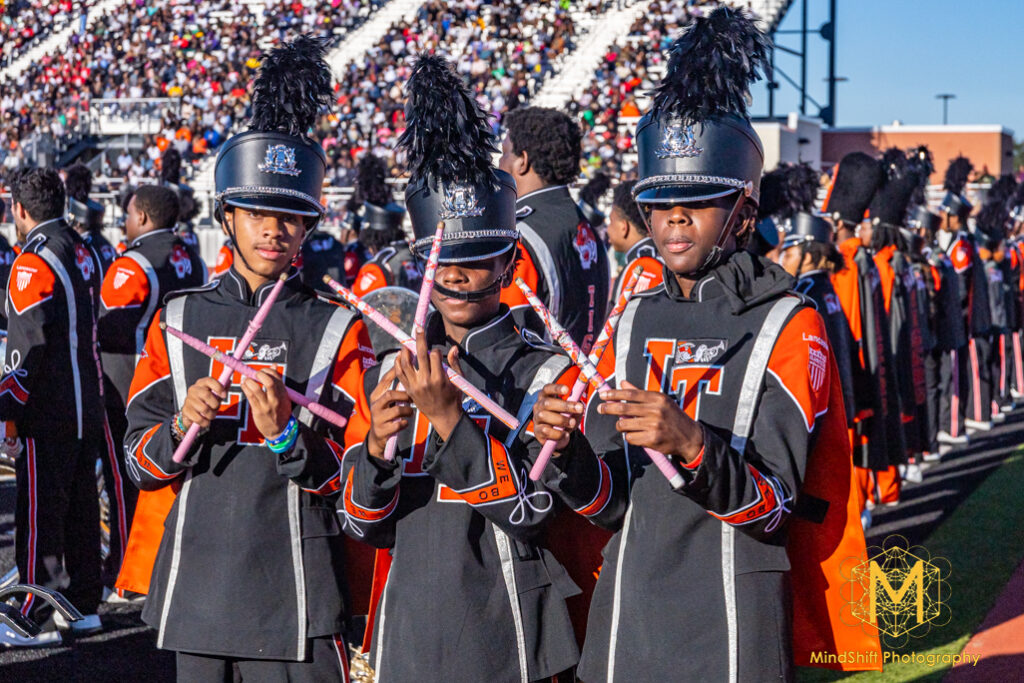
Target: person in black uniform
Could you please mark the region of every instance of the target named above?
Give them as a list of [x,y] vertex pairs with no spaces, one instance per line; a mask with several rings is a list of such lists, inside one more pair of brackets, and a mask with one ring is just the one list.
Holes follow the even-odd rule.
[[[17,254],[4,235],[0,235],[0,282],[4,283],[6,287],[13,264]],[[6,307],[0,307],[0,336],[6,336],[7,324],[7,320]],[[0,198],[0,216],[6,216],[8,208],[5,201]],[[7,182],[11,182],[10,177]]]
[[991,321],[986,273],[977,252],[977,247],[968,229],[968,220],[974,207],[964,194],[968,178],[974,166],[963,156],[951,160],[944,178],[945,194],[941,203],[942,227],[937,236],[937,243],[949,256],[960,284],[960,316],[966,325],[967,343],[962,353],[957,354],[962,382],[960,384],[960,414],[967,434],[950,441],[951,445],[962,445],[963,436],[991,429],[992,425],[989,419],[991,407],[984,404],[983,371],[991,350],[988,341],[991,329]]
[[[565,114],[551,109],[528,107],[510,111],[503,120],[508,132],[503,142],[499,167],[515,179],[518,194],[517,209],[521,255],[516,272],[538,295],[551,312],[586,352],[593,343],[606,316],[610,276],[606,247],[573,200],[568,187],[578,176],[581,151],[581,136],[578,125]],[[505,289],[502,300],[511,307],[518,323],[542,335],[547,333],[515,285]]]
[[69,223],[80,235],[93,254],[100,269],[101,279],[117,256],[116,248],[102,234],[105,206],[89,198],[89,194],[92,190],[92,173],[85,165],[77,163],[64,170],[67,196]]
[[[13,265],[7,295],[9,321],[4,373],[0,386],[0,419],[6,426],[6,436],[21,438],[24,450],[15,463],[17,482],[15,556],[21,581],[59,590],[88,618],[73,624],[73,631],[82,633],[102,628],[96,609],[101,598],[100,561],[100,525],[95,472],[96,459],[108,451],[99,353],[96,341],[95,303],[100,283],[98,265],[79,235],[65,221],[65,188],[56,170],[34,168],[19,175],[12,188],[13,212],[18,233],[25,245]],[[49,606],[29,595],[21,609],[38,623],[46,624],[50,614]],[[38,638],[33,644],[52,644],[61,638],[52,631]]]
[[877,500],[872,499],[878,472],[887,472],[903,458],[904,447],[898,389],[888,332],[889,326],[879,269],[867,248],[871,243],[873,225],[863,217],[883,181],[884,171],[878,159],[856,151],[845,156],[834,171],[823,211],[836,228],[836,243],[848,267],[834,275],[833,283],[858,347],[860,363],[854,365],[856,412],[854,460],[866,507],[862,514],[865,527],[870,524],[870,508]]
[[823,217],[809,213],[799,212],[790,219],[788,232],[781,245],[780,266],[797,279],[794,290],[813,301],[825,324],[839,373],[846,411],[848,428],[854,426],[855,404],[853,371],[856,349],[847,320],[831,282],[832,275],[845,269],[845,261],[834,244],[832,227]]
[[[405,196],[415,236],[414,251],[426,259],[439,221],[446,225],[432,299],[436,308],[418,342],[418,370],[408,350],[388,357],[368,372],[346,435],[345,484],[339,507],[349,536],[391,551],[390,567],[374,621],[369,662],[378,679],[409,683],[424,680],[505,683],[547,680],[575,665],[579,654],[565,600],[579,590],[541,540],[541,532],[557,511],[550,493],[526,477],[540,446],[525,426],[540,388],[567,375],[569,360],[548,346],[528,342],[517,332],[510,309],[500,303],[500,288],[512,277],[516,240],[515,180],[491,165],[493,138],[483,112],[444,58],[425,54],[418,59],[406,87],[408,127],[399,142],[408,151],[410,179]],[[514,432],[459,394],[440,369],[443,358],[522,422]],[[391,463],[383,458],[386,440],[397,434],[397,454]],[[374,585],[384,581],[380,559]]]
[[[160,174],[160,184],[169,188],[177,195],[179,202],[179,213],[176,231],[189,249],[198,256],[200,252],[200,247],[193,223],[200,211],[200,205],[196,202],[194,189],[182,181],[181,176],[182,155],[172,144],[164,153],[161,159]],[[205,267],[204,263],[204,279],[206,278]]]
[[[234,265],[224,276],[203,287],[174,293],[156,318],[230,353],[279,277],[288,274],[283,290],[242,359],[259,371],[259,382],[234,374],[227,389],[219,385],[220,364],[188,348],[153,322],[131,386],[125,447],[130,479],[145,491],[181,487],[167,518],[142,617],[157,630],[157,647],[175,650],[178,681],[271,680],[307,681],[348,680],[347,659],[339,634],[345,621],[346,561],[331,495],[339,491],[343,433],[290,402],[286,385],[346,416],[363,370],[374,362],[365,328],[356,315],[304,287],[292,263],[305,236],[314,230],[324,211],[319,198],[327,162],[321,146],[305,136],[330,98],[330,71],[323,60],[324,44],[304,35],[265,54],[255,84],[250,129],[229,139],[219,151],[215,168],[216,216],[235,247]],[[171,457],[193,423],[202,431],[180,464]]]
[[[824,540],[822,528],[812,522],[799,532],[791,510],[822,494],[815,480],[819,474],[838,487],[829,507],[836,523],[830,543],[839,543],[848,522],[851,542],[863,549],[863,531],[848,511],[853,491],[849,439],[838,375],[824,322],[808,301],[791,295],[793,279],[776,265],[741,249],[756,220],[763,150],[746,114],[746,90],[767,58],[767,43],[746,11],[720,7],[689,24],[671,46],[668,67],[649,112],[638,125],[639,181],[634,190],[666,268],[664,285],[633,297],[600,364],[617,387],[581,404],[563,400],[565,389],[549,385],[534,410],[535,431],[540,441],[556,440],[560,449],[574,443],[574,427],[584,413],[585,436],[596,455],[580,450],[555,457],[547,480],[573,508],[616,533],[604,551],[578,674],[585,681],[784,680],[792,678],[794,662],[810,660],[802,643],[798,658],[791,642],[792,624],[806,614],[799,601],[824,597],[824,585],[809,590],[804,566],[818,551],[786,545],[802,539]],[[840,630],[869,650],[879,648],[859,630],[838,624],[806,625],[809,632],[837,647]],[[675,480],[671,485],[652,463],[643,447],[664,453]],[[790,566],[801,594],[789,597]],[[827,581],[841,583],[835,568]]]
[[146,335],[156,312],[166,296],[177,290],[191,288],[204,284],[204,270],[196,252],[188,248],[175,229],[180,204],[178,195],[168,187],[157,185],[143,185],[136,190],[129,201],[126,213],[126,230],[129,247],[109,268],[101,286],[98,334],[104,373],[105,399],[112,440],[116,446],[118,472],[113,472],[108,462],[104,460],[104,478],[111,510],[120,512],[116,520],[112,514],[110,529],[110,551],[105,568],[105,585],[113,586],[121,564],[135,509],[137,488],[119,485],[127,477],[122,447],[127,427],[126,408],[130,387],[137,362],[143,352]]
[[613,204],[607,228],[607,234],[610,246],[618,253],[622,255],[622,266],[616,278],[612,289],[610,302],[614,305],[619,300],[626,276],[638,266],[642,267],[644,271],[634,291],[642,291],[661,284],[663,275],[661,262],[654,244],[649,235],[646,225],[632,194],[636,180],[619,182],[613,193]]
[[397,286],[418,291],[422,281],[422,272],[410,248],[403,226],[406,210],[391,199],[391,191],[385,181],[387,169],[385,161],[369,153],[360,160],[357,169],[358,182],[364,197],[360,218],[359,242],[364,246],[370,257],[361,267],[352,284],[353,291],[360,296],[383,287]]

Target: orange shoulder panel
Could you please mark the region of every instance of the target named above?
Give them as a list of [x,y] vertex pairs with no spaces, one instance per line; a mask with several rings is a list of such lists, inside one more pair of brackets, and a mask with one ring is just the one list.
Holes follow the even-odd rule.
[[529,302],[514,281],[516,277],[521,278],[536,293],[539,281],[539,274],[530,254],[521,241],[518,245],[518,260],[515,268],[513,284],[501,290],[500,301],[512,308],[529,306]]
[[380,288],[387,286],[387,278],[382,268],[377,263],[365,263],[359,270],[354,280],[352,290],[356,295],[361,296]]
[[789,321],[780,334],[768,363],[768,372],[773,374],[800,409],[809,432],[814,428],[816,418],[827,411],[829,403],[831,352],[824,323],[820,315],[812,308],[804,308],[797,312]]
[[41,257],[33,253],[23,253],[16,258],[13,265],[8,288],[10,300],[17,314],[22,314],[29,309],[50,299],[55,291],[56,278],[49,266]]
[[144,304],[149,296],[150,288],[148,278],[143,270],[134,259],[121,257],[115,260],[105,275],[101,290],[101,299],[106,309],[124,308],[140,306]]

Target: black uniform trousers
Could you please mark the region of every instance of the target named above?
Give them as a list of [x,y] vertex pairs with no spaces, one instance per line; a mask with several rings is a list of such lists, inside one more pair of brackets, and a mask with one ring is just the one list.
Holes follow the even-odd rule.
[[1010,406],[1013,402],[1010,391],[1013,386],[1014,370],[1014,356],[1012,335],[1009,331],[1005,331],[993,336],[994,350],[991,360],[991,371],[994,378],[993,391],[993,399],[999,407]]
[[181,683],[235,683],[239,681],[249,681],[261,683],[332,683],[349,680],[348,660],[344,641],[338,636],[309,639],[307,660],[300,662],[293,661],[238,659],[178,652],[176,654],[177,680]]
[[992,357],[994,348],[992,338],[988,336],[970,337],[967,349],[969,378],[966,407],[966,418],[985,423],[991,419],[991,408],[993,393]]
[[119,574],[138,497],[138,488],[131,483],[127,476],[123,445],[127,426],[123,406],[119,412],[110,408],[108,403],[107,418],[108,426],[104,447],[101,457],[104,488],[108,499],[109,553],[103,562],[102,571],[103,586],[114,587]]
[[[105,446],[99,438],[83,439],[42,436],[34,438],[23,438],[24,450],[16,461],[17,495],[15,517],[16,530],[15,557],[21,582],[36,584],[59,591],[84,614],[95,614],[101,598],[102,588],[100,573],[100,523],[95,462]],[[21,610],[39,623],[46,622],[52,609],[45,601],[28,595]]]
[[929,452],[938,453],[937,433],[943,431],[955,437],[964,434],[963,419],[963,407],[966,383],[966,346],[955,351],[934,349],[925,356],[925,364],[930,445]]

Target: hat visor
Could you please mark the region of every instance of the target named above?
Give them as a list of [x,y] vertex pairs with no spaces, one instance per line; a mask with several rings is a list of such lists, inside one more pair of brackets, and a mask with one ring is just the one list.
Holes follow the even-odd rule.
[[812,239],[802,235],[795,235],[793,236],[788,236],[782,240],[780,248],[783,251],[795,246],[813,241]]
[[322,207],[318,203],[315,207],[308,201],[291,197],[263,196],[241,196],[224,199],[225,204],[235,207],[254,210],[279,212],[297,215],[304,217],[320,217],[323,213]]
[[661,185],[644,189],[636,195],[635,202],[642,204],[664,204],[669,205],[707,201],[724,197],[739,191],[736,187],[726,185],[695,183],[690,184],[683,184]]
[[[515,242],[507,239],[482,238],[442,242],[439,258],[439,263],[465,263],[489,259],[506,253],[513,249]],[[417,241],[414,247],[415,255],[424,260],[428,258],[431,247],[431,239]]]

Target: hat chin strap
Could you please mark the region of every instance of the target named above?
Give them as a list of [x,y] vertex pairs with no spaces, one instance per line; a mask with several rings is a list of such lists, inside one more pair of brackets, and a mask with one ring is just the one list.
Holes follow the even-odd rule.
[[433,289],[444,297],[469,302],[477,302],[485,299],[499,292],[502,288],[502,282],[505,276],[513,266],[515,262],[514,257],[508,261],[505,269],[496,278],[491,284],[481,289],[473,291],[458,291],[447,288],[435,281]]
[[694,272],[685,275],[690,276],[702,277],[719,264],[724,254],[723,248],[725,243],[729,236],[739,209],[743,201],[747,195],[742,191],[737,192],[737,198],[727,219],[724,224],[714,245],[705,258],[703,263]]

